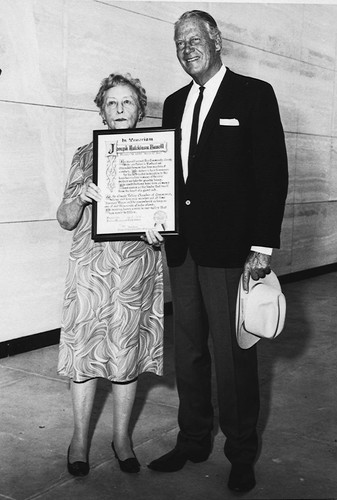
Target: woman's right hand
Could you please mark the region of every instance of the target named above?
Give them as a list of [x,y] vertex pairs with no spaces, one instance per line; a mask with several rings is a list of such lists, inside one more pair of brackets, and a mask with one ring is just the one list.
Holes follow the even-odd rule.
[[79,198],[83,205],[91,203],[93,199],[97,202],[101,201],[102,198],[101,191],[96,184],[93,183],[91,179],[88,179],[84,184],[81,189],[81,191],[79,195]]
[[164,239],[162,235],[157,231],[153,229],[148,229],[150,230],[146,230],[145,235],[141,235],[141,239],[148,243],[150,245],[157,247],[164,243]]

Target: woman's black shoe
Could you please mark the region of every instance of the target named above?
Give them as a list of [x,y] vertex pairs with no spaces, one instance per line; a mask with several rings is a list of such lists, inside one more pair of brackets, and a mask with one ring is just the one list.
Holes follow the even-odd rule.
[[68,472],[74,476],[84,476],[88,475],[90,469],[89,464],[89,462],[78,461],[71,463],[70,463],[69,459],[70,447],[70,445],[68,449],[67,462]]
[[138,473],[140,470],[140,465],[136,457],[136,456],[129,458],[125,460],[120,460],[116,452],[113,441],[111,444],[112,449],[114,452],[115,457],[118,461],[121,471],[129,473]]

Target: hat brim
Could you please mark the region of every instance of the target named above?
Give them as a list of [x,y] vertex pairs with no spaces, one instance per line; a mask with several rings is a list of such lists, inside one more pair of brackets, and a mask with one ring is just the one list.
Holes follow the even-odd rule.
[[[258,342],[261,338],[261,336],[255,335],[245,329],[244,316],[245,306],[245,302],[247,298],[248,294],[244,291],[243,286],[243,276],[241,276],[238,288],[236,307],[236,336],[238,344],[242,349],[249,349]],[[251,277],[249,280],[249,293],[254,286],[259,283],[263,283],[266,285],[271,286],[281,291],[281,287],[278,279],[275,273],[272,271],[267,275],[265,277],[255,281]]]

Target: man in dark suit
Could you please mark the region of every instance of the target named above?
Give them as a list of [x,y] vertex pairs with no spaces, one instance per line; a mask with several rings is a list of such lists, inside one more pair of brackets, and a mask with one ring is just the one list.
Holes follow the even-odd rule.
[[149,464],[149,468],[168,473],[181,469],[187,461],[200,462],[208,458],[212,445],[213,411],[211,400],[211,357],[208,346],[208,334],[212,337],[214,362],[217,385],[220,427],[226,437],[224,451],[232,466],[227,487],[235,491],[248,491],[255,486],[254,463],[257,454],[258,440],[256,429],[259,409],[259,395],[256,345],[244,351],[237,345],[235,331],[235,308],[238,283],[243,272],[243,287],[247,292],[249,279],[257,280],[269,273],[272,248],[280,246],[280,233],[287,190],[287,160],[284,137],[278,106],[272,87],[266,82],[236,74],[221,64],[222,38],[215,21],[207,12],[191,11],[182,15],[175,25],[175,42],[179,61],[183,68],[193,79],[192,83],[166,98],[163,114],[163,127],[181,129],[181,139],[179,237],[172,237],[166,241],[167,262],[169,266],[175,321],[175,359],[177,386],[180,401],[178,414],[179,432],[175,449]]

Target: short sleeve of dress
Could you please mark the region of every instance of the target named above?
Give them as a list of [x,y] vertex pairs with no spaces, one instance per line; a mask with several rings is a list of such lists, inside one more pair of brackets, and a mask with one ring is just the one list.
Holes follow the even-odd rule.
[[63,196],[63,200],[66,202],[70,202],[80,194],[83,185],[92,175],[92,142],[91,144],[78,148],[74,155],[65,188]]

